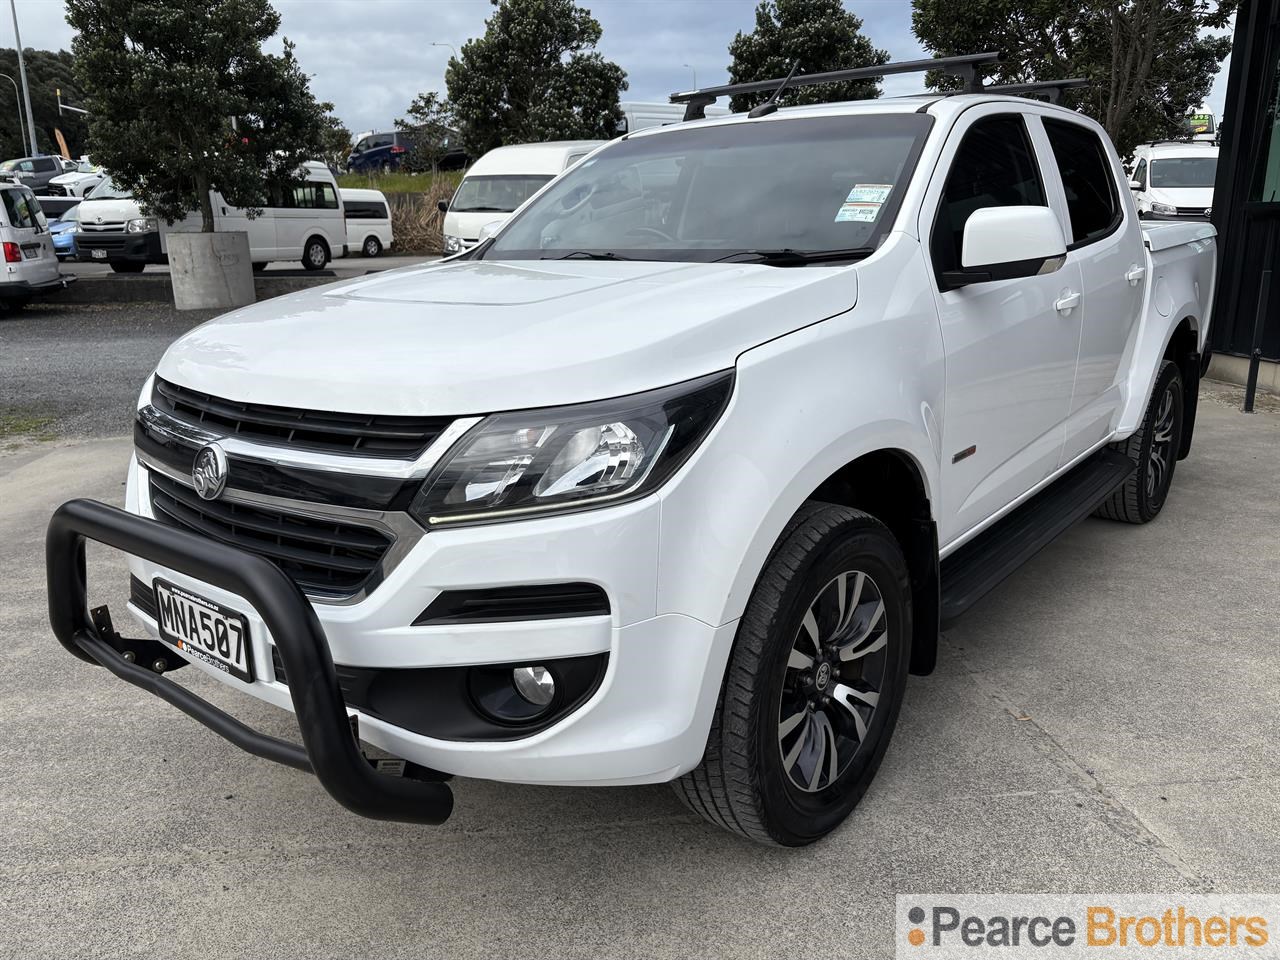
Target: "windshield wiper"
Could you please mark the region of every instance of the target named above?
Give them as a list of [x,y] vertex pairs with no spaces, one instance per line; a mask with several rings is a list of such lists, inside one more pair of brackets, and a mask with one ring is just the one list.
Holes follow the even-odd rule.
[[581,259],[622,261],[634,259],[609,252],[601,252],[580,250],[557,256],[545,256],[538,258],[545,260],[556,260]]
[[746,262],[756,262],[782,266],[832,261],[861,259],[874,253],[874,248],[867,247],[805,251],[790,248],[770,249],[755,249],[738,251],[713,260],[710,262],[731,262],[739,260]]
[[451,208],[452,212],[461,213],[477,213],[486,212],[509,213],[513,211],[501,208],[490,206],[477,206],[475,207],[455,207]]

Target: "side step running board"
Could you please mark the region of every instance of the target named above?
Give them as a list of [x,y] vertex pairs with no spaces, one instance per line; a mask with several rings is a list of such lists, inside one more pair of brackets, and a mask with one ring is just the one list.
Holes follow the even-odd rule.
[[1127,480],[1137,466],[1121,453],[1107,449],[1095,454],[941,562],[941,625],[945,629],[990,591],[1043,548],[1089,514]]

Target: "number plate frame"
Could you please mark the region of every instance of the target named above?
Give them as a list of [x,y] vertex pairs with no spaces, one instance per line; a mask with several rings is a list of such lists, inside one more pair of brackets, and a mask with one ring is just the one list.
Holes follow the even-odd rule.
[[[190,658],[198,660],[249,683],[255,680],[252,642],[247,618],[240,613],[160,578],[154,578],[153,583],[156,605],[156,622],[161,639]],[[213,649],[209,649],[201,637],[199,620],[195,622],[196,640],[174,631],[166,624],[165,607],[162,592],[169,593],[169,602],[185,610],[186,605],[206,610],[211,614],[209,634],[215,637]],[[239,625],[245,666],[243,670],[236,661],[222,655],[217,648],[215,620],[211,617],[220,617],[223,621]],[[237,641],[228,633],[228,645]]]

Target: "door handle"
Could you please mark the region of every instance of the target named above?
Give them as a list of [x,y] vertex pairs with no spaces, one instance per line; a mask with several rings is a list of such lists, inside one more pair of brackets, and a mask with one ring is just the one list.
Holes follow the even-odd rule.
[[1080,292],[1067,292],[1055,301],[1053,305],[1058,312],[1067,313],[1079,305],[1081,298]]
[[1138,265],[1132,265],[1125,274],[1125,278],[1128,282],[1130,286],[1135,286],[1146,276],[1146,268]]

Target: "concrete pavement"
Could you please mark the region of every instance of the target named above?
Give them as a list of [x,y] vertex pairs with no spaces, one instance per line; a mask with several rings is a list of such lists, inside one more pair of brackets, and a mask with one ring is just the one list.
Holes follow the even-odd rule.
[[[166,705],[64,654],[48,632],[44,607],[42,536],[49,511],[70,495],[121,501],[127,439],[28,444],[0,457],[0,565],[7,573],[0,606],[0,771],[0,956],[217,958],[438,957],[882,957],[891,955],[895,892],[1276,891],[1280,884],[1280,664],[1275,655],[1280,593],[1280,414],[1241,415],[1214,392],[1203,402],[1193,457],[1179,464],[1166,513],[1145,528],[1088,520],[1038,556],[946,635],[935,675],[911,679],[898,731],[876,782],[848,823],[828,840],[805,850],[773,850],[743,843],[687,814],[665,787],[571,790],[456,781],[457,814],[440,828],[366,822],[337,807],[309,777],[246,756]],[[292,718],[187,671],[178,677],[261,730],[292,737]],[[126,589],[120,559],[90,551],[95,597],[120,605]]]

